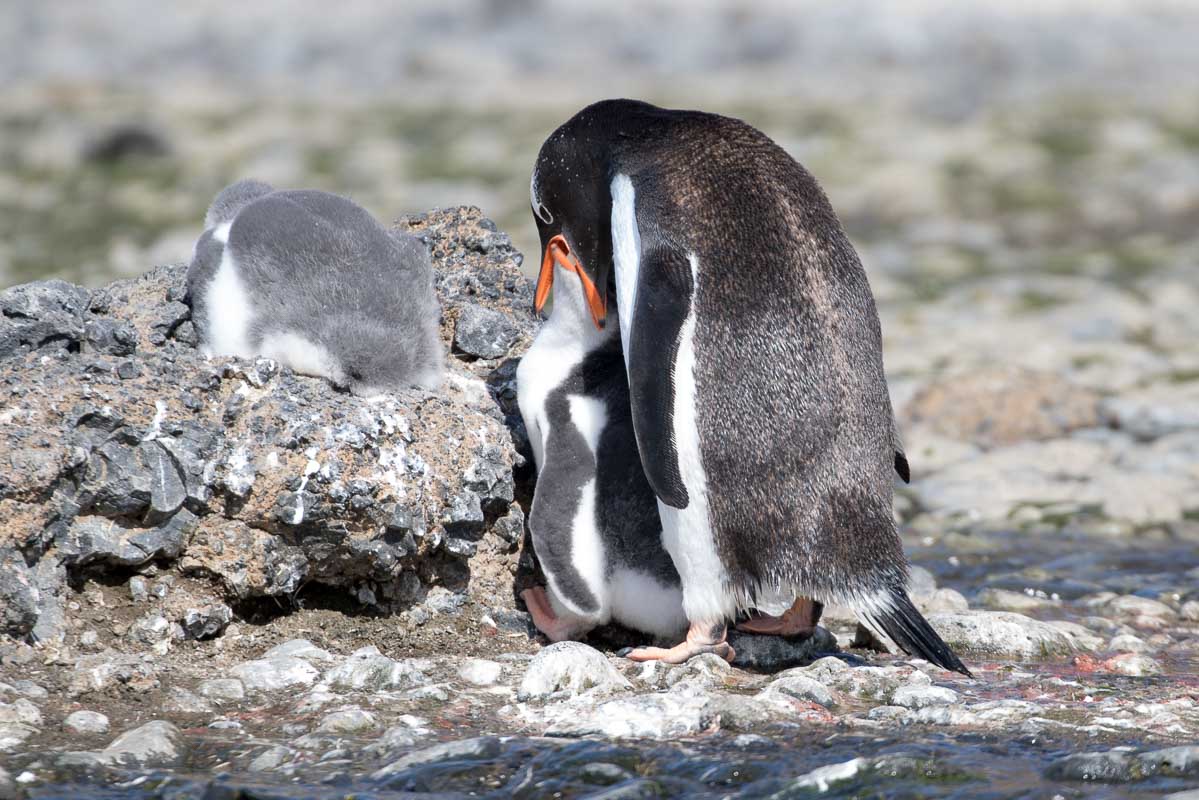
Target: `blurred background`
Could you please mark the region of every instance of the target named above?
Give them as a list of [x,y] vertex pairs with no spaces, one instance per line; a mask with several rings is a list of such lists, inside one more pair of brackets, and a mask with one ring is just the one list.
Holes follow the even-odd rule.
[[92,285],[188,256],[206,205],[223,184],[250,175],[283,187],[313,186],[351,195],[384,220],[437,205],[478,204],[529,253],[536,239],[527,211],[528,174],[539,143],[558,123],[596,98],[626,96],[740,116],[763,128],[819,177],[873,270],[902,279],[904,292],[930,293],[980,273],[1019,271],[1083,272],[1124,281],[1175,257],[1194,257],[1199,207],[1199,4],[1174,0],[1012,0],[990,4],[939,0],[805,2],[657,0],[652,2],[505,0],[417,0],[401,3],[264,0],[245,4],[203,0],[167,6],[150,0],[101,0],[89,3],[7,0],[0,22],[0,286],[53,275]]

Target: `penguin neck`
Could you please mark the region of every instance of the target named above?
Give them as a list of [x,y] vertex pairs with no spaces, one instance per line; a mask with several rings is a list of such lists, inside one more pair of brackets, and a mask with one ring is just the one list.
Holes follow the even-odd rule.
[[619,324],[615,304],[610,302],[604,328],[599,330],[595,325],[583,291],[582,284],[577,276],[561,269],[556,276],[552,287],[553,308],[547,324],[562,335],[576,338],[583,346],[584,351],[589,352],[603,345],[614,336],[619,329]]

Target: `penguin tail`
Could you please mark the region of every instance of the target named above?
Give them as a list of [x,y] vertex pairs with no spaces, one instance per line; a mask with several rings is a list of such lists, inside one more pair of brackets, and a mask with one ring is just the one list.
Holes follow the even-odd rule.
[[884,633],[901,649],[907,654],[924,659],[944,669],[957,672],[972,678],[971,673],[912,603],[906,591],[901,588],[893,588],[886,591],[884,602],[873,605],[869,610],[859,611],[864,620],[875,629]]

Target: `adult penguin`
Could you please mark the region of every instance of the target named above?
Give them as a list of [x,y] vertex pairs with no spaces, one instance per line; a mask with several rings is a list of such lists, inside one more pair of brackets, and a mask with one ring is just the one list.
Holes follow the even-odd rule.
[[[611,297],[617,304],[638,450],[659,506],[665,546],[679,570],[690,628],[685,641],[670,649],[640,648],[627,654],[634,659],[680,662],[707,651],[731,659],[726,622],[749,608],[780,612],[833,601],[851,607],[867,626],[886,635],[907,653],[968,675],[968,671],[912,604],[907,592],[907,562],[892,518],[892,470],[900,467],[894,422],[883,368],[880,323],[864,270],[825,195],[813,177],[767,136],[742,121],[702,112],[664,109],[631,100],[608,100],[586,107],[551,134],[539,152],[531,183],[531,201],[546,259],[578,274],[595,325],[603,327]],[[538,294],[544,296],[556,270],[542,268]]]

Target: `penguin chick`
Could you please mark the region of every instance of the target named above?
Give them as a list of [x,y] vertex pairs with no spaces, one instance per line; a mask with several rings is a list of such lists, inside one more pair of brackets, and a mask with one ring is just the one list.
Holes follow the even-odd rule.
[[[595,329],[580,284],[572,274],[555,283],[553,312],[517,368],[518,402],[531,441],[539,477],[528,521],[535,550],[548,584],[521,593],[538,629],[553,641],[581,638],[594,627],[613,621],[662,638],[678,637],[687,627],[678,572],[661,543],[661,526],[655,498],[642,468],[632,425],[626,371],[617,326]],[[542,270],[562,269],[550,255]]]
[[434,390],[441,383],[443,354],[438,332],[439,308],[433,289],[431,264],[427,250],[417,239],[388,231],[364,209],[346,198],[315,190],[276,191],[263,182],[243,180],[219,192],[210,207],[188,271],[187,288],[202,349],[210,356],[270,357],[300,373],[324,377],[358,395],[367,396],[412,385]]

